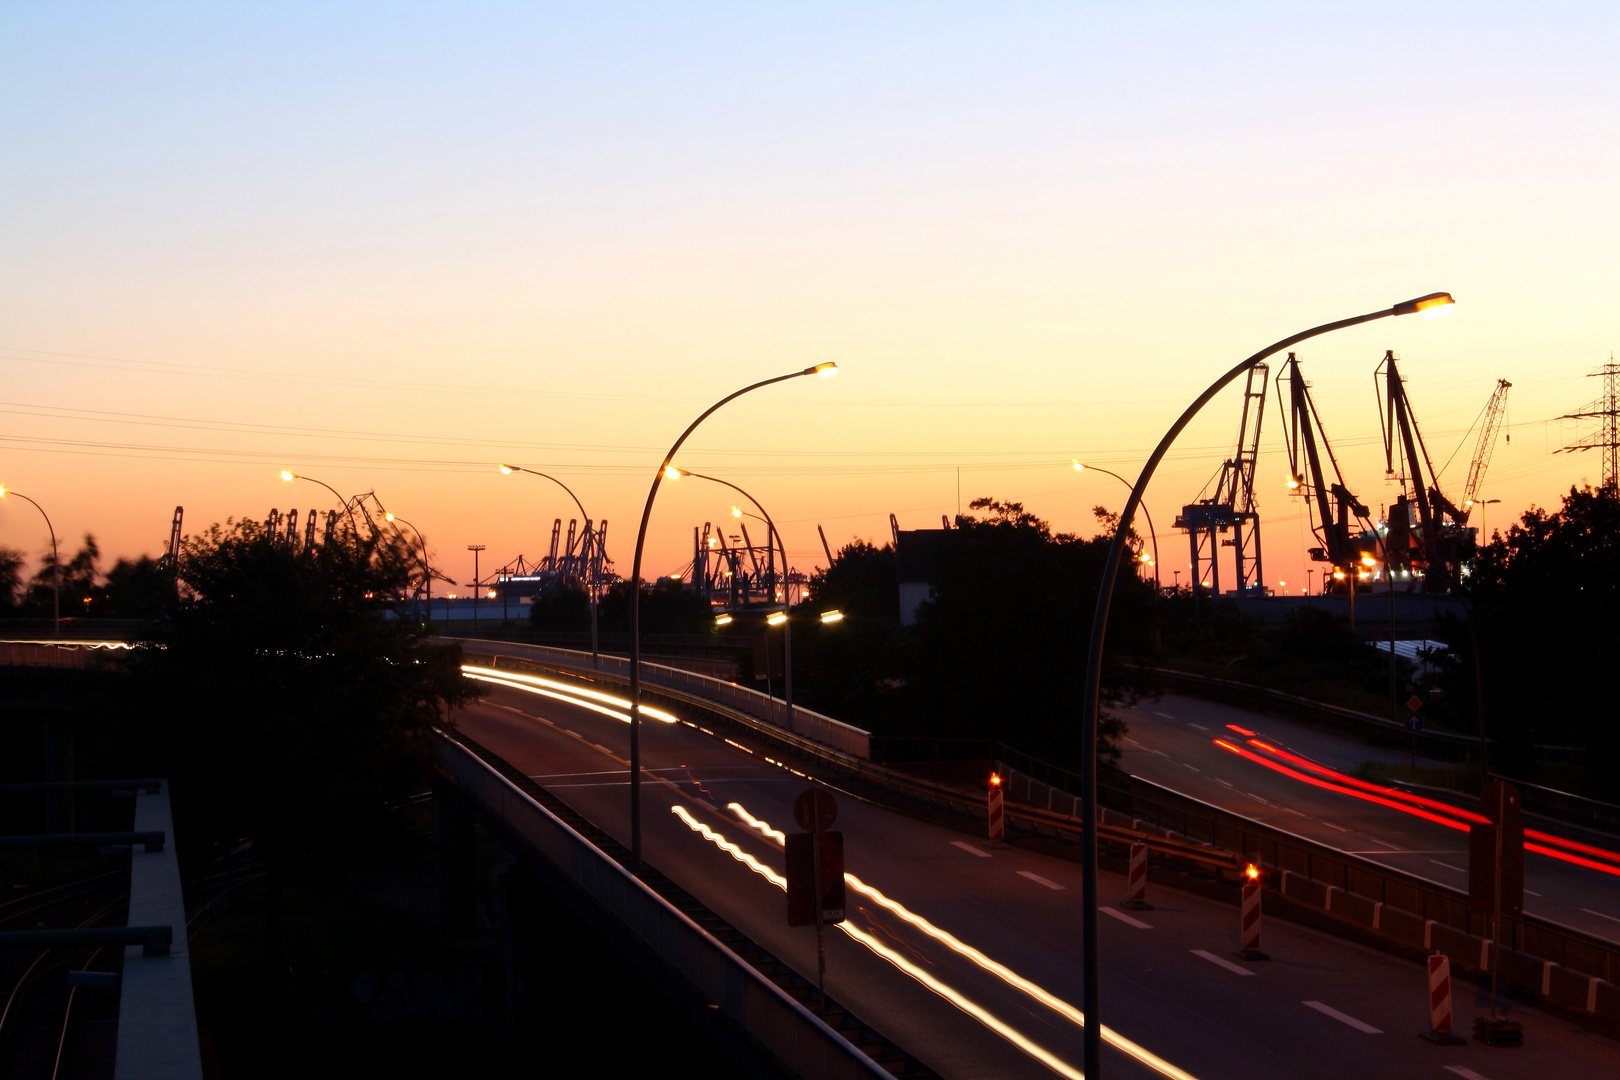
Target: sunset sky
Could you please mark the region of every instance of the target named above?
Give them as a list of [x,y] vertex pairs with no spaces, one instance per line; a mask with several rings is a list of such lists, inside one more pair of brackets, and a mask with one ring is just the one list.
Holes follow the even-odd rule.
[[[1613,4],[512,4],[10,4],[0,8],[0,482],[41,502],[70,549],[90,531],[111,559],[160,551],[177,503],[189,528],[331,501],[321,487],[280,481],[283,467],[380,500],[421,529],[447,575],[471,578],[470,543],[487,544],[481,568],[544,553],[552,518],[572,516],[567,495],[536,477],[500,475],[503,459],[559,475],[609,527],[609,551],[624,574],[652,469],[676,434],[709,403],[748,382],[830,360],[839,377],[788,381],[730,405],[697,432],[679,464],[741,483],[779,519],[795,566],[825,564],[815,525],[835,544],[938,523],[981,494],[1021,502],[1060,529],[1093,533],[1092,505],[1122,506],[1123,486],[1070,468],[1076,457],[1133,477],[1160,434],[1213,377],[1259,347],[1300,329],[1441,289],[1459,299],[1450,318],[1388,320],[1305,344],[1300,355],[1353,490],[1375,510],[1395,495],[1385,480],[1372,369],[1393,348],[1446,490],[1460,492],[1474,440],[1463,441],[1499,377],[1512,381],[1508,430],[1485,483],[1492,527],[1601,473],[1597,454],[1552,454],[1593,428],[1554,419],[1591,401],[1620,331],[1620,68],[1613,57],[1620,12]],[[1182,439],[1148,491],[1167,581],[1187,558],[1170,520],[1210,482],[1236,437],[1239,397],[1229,390]],[[1270,403],[1259,473],[1267,584],[1295,593],[1305,579],[1303,506],[1285,496],[1280,422]],[[730,493],[689,480],[665,486],[653,518],[647,574],[673,572],[690,558],[693,525],[729,518]],[[0,543],[38,557],[47,535],[32,507],[0,501]]]

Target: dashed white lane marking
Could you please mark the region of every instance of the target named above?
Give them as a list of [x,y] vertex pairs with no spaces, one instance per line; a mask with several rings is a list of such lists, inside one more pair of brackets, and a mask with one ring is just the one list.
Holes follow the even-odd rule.
[[1211,730],[1207,726],[1191,722],[1187,722],[1188,726],[1199,730],[1207,732]]
[[1337,1020],[1364,1033],[1371,1034],[1382,1034],[1382,1030],[1318,1001],[1304,1001],[1305,1006]]
[[1542,894],[1528,889],[1523,890],[1527,895],[1534,896],[1541,899]]
[[1050,889],[1061,891],[1066,889],[1066,887],[1032,872],[1028,871],[1018,871],[1018,875],[1038,883]]
[[1173,720],[1177,718],[1167,713],[1155,711],[1153,715],[1166,719]]
[[1100,906],[1098,910],[1128,925],[1138,929],[1154,929],[1151,925],[1113,908]]
[[1245,790],[1244,794],[1253,799],[1265,805],[1270,806],[1269,801],[1251,792],[1246,792]]
[[1284,811],[1301,817],[1307,817],[1307,815],[1290,807],[1285,806],[1280,808],[1284,810]]
[[979,858],[991,858],[990,853],[982,850],[967,842],[961,841],[951,841],[951,845]]
[[1445,1066],[1445,1070],[1454,1074],[1464,1080],[1488,1080],[1483,1075],[1463,1066]]
[[1591,909],[1582,908],[1581,910],[1586,913],[1615,922],[1620,923],[1620,919]]
[[1349,830],[1345,828],[1328,821],[1321,822],[1328,827],[1344,833],[1349,833]]
[[1223,779],[1216,778],[1218,782],[1229,788],[1236,790],[1233,784]]
[[1434,859],[1427,860],[1435,865],[1458,872],[1467,873],[1466,869]]
[[1196,773],[1201,773],[1201,770],[1189,764],[1183,763],[1184,767]]
[[1191,950],[1192,954],[1200,957],[1223,968],[1242,976],[1254,976],[1255,972],[1205,950]]

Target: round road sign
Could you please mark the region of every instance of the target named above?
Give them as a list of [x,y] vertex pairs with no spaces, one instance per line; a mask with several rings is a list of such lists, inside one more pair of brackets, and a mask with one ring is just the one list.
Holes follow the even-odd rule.
[[835,800],[829,792],[813,788],[805,791],[799,795],[794,804],[794,817],[800,827],[809,832],[827,831],[837,818],[837,808]]

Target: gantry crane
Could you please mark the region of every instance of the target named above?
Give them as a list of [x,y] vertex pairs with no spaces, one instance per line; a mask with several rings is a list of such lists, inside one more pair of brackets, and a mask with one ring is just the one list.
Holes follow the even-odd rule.
[[[1498,378],[1496,387],[1482,413],[1480,433],[1465,484],[1461,506],[1461,522],[1465,524],[1472,509],[1477,504],[1481,486],[1493,452],[1497,434],[1506,410],[1508,392],[1512,383]],[[1505,437],[1511,441],[1510,433]]]
[[[1284,421],[1289,470],[1287,485],[1292,494],[1305,498],[1310,510],[1312,532],[1321,543],[1307,552],[1313,561],[1330,564],[1332,580],[1352,590],[1362,571],[1364,553],[1358,537],[1372,528],[1369,509],[1349,490],[1325,432],[1296,355],[1290,352],[1278,384],[1289,383],[1289,406]],[[1333,473],[1329,483],[1321,459],[1324,454]]]
[[[1472,554],[1472,531],[1465,528],[1467,513],[1444,495],[1418,426],[1392,351],[1387,351],[1374,374],[1383,385],[1380,399],[1387,477],[1398,479],[1404,489],[1389,510],[1384,539],[1385,561],[1392,576],[1403,571],[1422,581],[1424,592],[1445,592],[1454,587],[1460,577],[1462,563]],[[1498,393],[1506,393],[1499,384]]]
[[[1253,485],[1269,375],[1268,365],[1260,362],[1249,369],[1244,393],[1242,413],[1234,456],[1223,463],[1216,481],[1214,496],[1185,506],[1173,525],[1188,530],[1191,557],[1192,587],[1196,596],[1205,591],[1203,568],[1208,565],[1212,592],[1220,594],[1219,548],[1233,548],[1236,593],[1243,594],[1264,594],[1259,521]],[[1232,539],[1219,538],[1230,530]]]

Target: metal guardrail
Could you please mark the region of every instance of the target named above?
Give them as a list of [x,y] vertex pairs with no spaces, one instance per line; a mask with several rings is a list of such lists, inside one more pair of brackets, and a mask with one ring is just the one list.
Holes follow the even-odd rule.
[[[1133,776],[1099,785],[1105,820],[1098,825],[1104,839],[1120,843],[1142,839],[1158,854],[1205,864],[1220,873],[1240,859],[1257,858],[1279,884],[1287,874],[1363,898],[1420,920],[1471,935],[1484,933],[1486,916],[1469,908],[1466,893],[1344,853]],[[1079,835],[1079,819],[1058,809],[1041,809],[1061,798],[1077,806],[1069,791],[1079,776],[994,740],[916,740],[935,744],[936,758],[947,742],[990,751],[988,755],[1005,773],[1020,774],[1025,783],[1023,805],[1019,805],[1017,784],[1013,783],[1006,809],[1009,822],[1037,833]],[[1620,980],[1620,944],[1539,917],[1504,916],[1501,946],[1613,984]],[[984,814],[984,800],[959,788],[904,775],[872,761],[801,739],[772,725],[769,733],[794,750],[887,789],[961,814]],[[699,693],[665,690],[720,715],[740,713]],[[1141,830],[1143,820],[1195,843],[1189,844]],[[890,751],[895,740],[878,740],[879,751]],[[1200,851],[1195,845],[1207,844],[1228,854]],[[578,665],[550,662],[564,673]],[[1113,824],[1106,821],[1111,812],[1121,816]],[[716,682],[698,677],[695,686]]]
[[623,925],[626,933],[641,942],[775,1056],[791,1074],[811,1080],[866,1077],[888,1080],[889,1074],[826,1023],[766,979],[728,948],[552,813],[451,737],[442,735],[434,741],[438,763],[464,788]]
[[[644,685],[685,690],[781,729],[813,740],[864,760],[870,753],[871,733],[796,705],[789,720],[785,703],[736,684],[679,669],[642,662],[642,678]],[[498,656],[506,656],[567,668],[583,673],[616,676],[628,680],[630,668],[627,658],[604,655],[593,670],[589,652],[487,639],[444,637],[438,640],[460,644],[464,650]]]
[[144,957],[170,956],[174,929],[167,925],[160,925],[0,932],[0,949],[23,949],[113,945],[140,946]]
[[0,835],[0,848],[93,847],[111,846],[128,847],[142,844],[148,852],[162,851],[166,840],[165,833],[159,829],[142,831],[21,835]]

